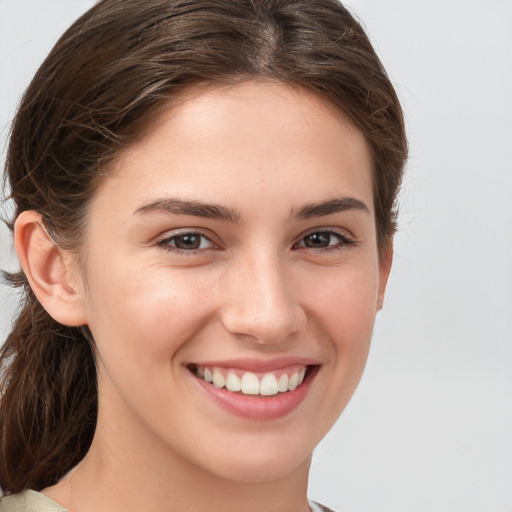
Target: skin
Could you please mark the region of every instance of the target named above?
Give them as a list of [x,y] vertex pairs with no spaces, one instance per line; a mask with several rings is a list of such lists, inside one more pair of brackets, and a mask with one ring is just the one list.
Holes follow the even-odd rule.
[[[381,307],[392,254],[379,255],[377,250],[370,155],[364,136],[344,115],[315,94],[279,83],[248,82],[234,86],[191,91],[182,103],[166,107],[145,136],[124,152],[93,198],[82,252],[83,266],[78,271],[72,255],[56,247],[46,235],[35,212],[24,212],[16,224],[16,243],[21,262],[40,301],[55,318],[70,325],[88,324],[94,336],[98,358],[99,418],[93,445],[82,463],[55,486],[42,491],[73,512],[129,510],[178,510],[203,511],[218,507],[226,511],[307,511],[307,480],[312,450],[340,415],[358,384],[366,361],[376,312]],[[307,357],[320,368],[302,404],[285,417],[269,420],[246,419],[224,410],[199,388],[187,364],[239,358],[270,360],[283,356]],[[168,198],[216,204],[229,210],[239,221],[175,213],[145,206]],[[297,211],[313,203],[323,203],[349,197],[366,205],[324,215],[296,216]],[[200,246],[195,250],[177,248],[186,232],[200,233]]]

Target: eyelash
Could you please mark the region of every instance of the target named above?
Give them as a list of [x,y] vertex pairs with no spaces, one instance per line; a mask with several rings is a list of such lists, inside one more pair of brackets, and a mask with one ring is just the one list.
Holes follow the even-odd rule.
[[[319,229],[310,232],[301,237],[300,241],[294,244],[292,248],[301,248],[319,253],[324,253],[343,249],[356,243],[353,239],[337,231],[328,229]],[[190,256],[197,255],[200,251],[215,249],[214,247],[191,249],[191,250],[180,248],[172,244],[172,242],[185,237],[199,237],[203,240],[207,240],[210,244],[215,245],[207,236],[199,232],[191,231],[181,232],[157,241],[156,245],[165,249],[170,252],[178,253],[183,255]],[[319,234],[337,238],[338,243],[324,247],[309,247],[306,245],[298,245],[309,237]]]
[[165,249],[169,252],[173,252],[189,256],[193,256],[206,249],[213,249],[213,247],[203,248],[200,247],[196,249],[189,250],[180,248],[175,246],[171,242],[181,238],[187,237],[200,237],[201,239],[200,246],[203,240],[207,240],[210,244],[214,245],[210,238],[199,232],[189,231],[184,232],[173,235],[157,241],[156,245]]
[[[305,245],[298,246],[307,250],[311,250],[317,253],[326,253],[331,251],[335,251],[345,249],[349,246],[355,244],[355,240],[354,240],[346,235],[335,230],[329,229],[318,229],[308,233],[301,238],[299,242],[304,242],[305,239],[314,235],[327,235],[331,237],[335,237],[338,241],[336,244],[330,245],[326,247],[309,247]],[[298,243],[293,246],[297,248]]]

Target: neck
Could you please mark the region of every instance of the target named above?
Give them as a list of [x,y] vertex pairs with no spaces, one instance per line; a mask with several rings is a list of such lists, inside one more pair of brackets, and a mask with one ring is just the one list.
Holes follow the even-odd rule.
[[102,420],[100,415],[94,439],[90,450],[82,462],[56,485],[42,492],[72,512],[90,512],[99,510],[103,512],[151,510],[155,512],[170,512],[184,510],[196,512],[214,512],[218,510],[224,512],[308,512],[307,487],[310,457],[284,476],[254,482],[239,481],[222,477],[191,462],[136,428],[125,429],[113,428],[111,422]]

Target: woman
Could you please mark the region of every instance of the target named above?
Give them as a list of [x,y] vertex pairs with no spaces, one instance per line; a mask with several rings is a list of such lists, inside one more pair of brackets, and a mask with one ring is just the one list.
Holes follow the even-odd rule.
[[5,493],[0,510],[196,510],[293,511],[322,510],[306,499],[310,454],[345,407],[359,381],[366,360],[375,316],[382,304],[392,256],[396,196],[407,152],[401,108],[392,87],[363,30],[336,0],[154,1],[102,0],[66,31],[41,67],[24,96],[12,128],[6,171],[15,207],[13,227],[17,252],[23,271],[10,279],[24,290],[26,300],[2,352],[3,377],[0,416],[2,435],[0,482]]

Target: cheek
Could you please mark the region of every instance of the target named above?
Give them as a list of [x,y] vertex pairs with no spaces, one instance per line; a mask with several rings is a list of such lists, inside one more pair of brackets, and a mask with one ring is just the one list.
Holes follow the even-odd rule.
[[356,348],[370,339],[377,310],[377,305],[379,278],[377,265],[355,262],[339,266],[334,272],[332,268],[324,272],[318,272],[314,280],[315,286],[309,286],[308,302],[311,310],[311,316],[318,318],[318,324],[325,327],[332,341],[343,346]]
[[325,398],[332,406],[330,414],[332,422],[341,413],[358,385],[366,363],[376,315],[379,278],[377,265],[358,263],[343,265],[335,272],[326,273],[325,277],[317,276],[316,285],[309,298],[310,310],[309,316],[322,331],[321,338],[328,341],[325,345],[327,363],[325,376],[328,381],[326,386],[329,390]]
[[[106,365],[110,361],[122,361],[133,368],[156,366],[168,367],[170,359],[188,339],[192,338],[209,314],[211,307],[202,277],[178,272],[171,275],[163,269],[159,271],[142,269],[135,273],[124,272],[119,268],[115,271],[111,271],[99,276],[90,286],[90,326],[98,349]],[[134,264],[131,268],[142,268]]]

